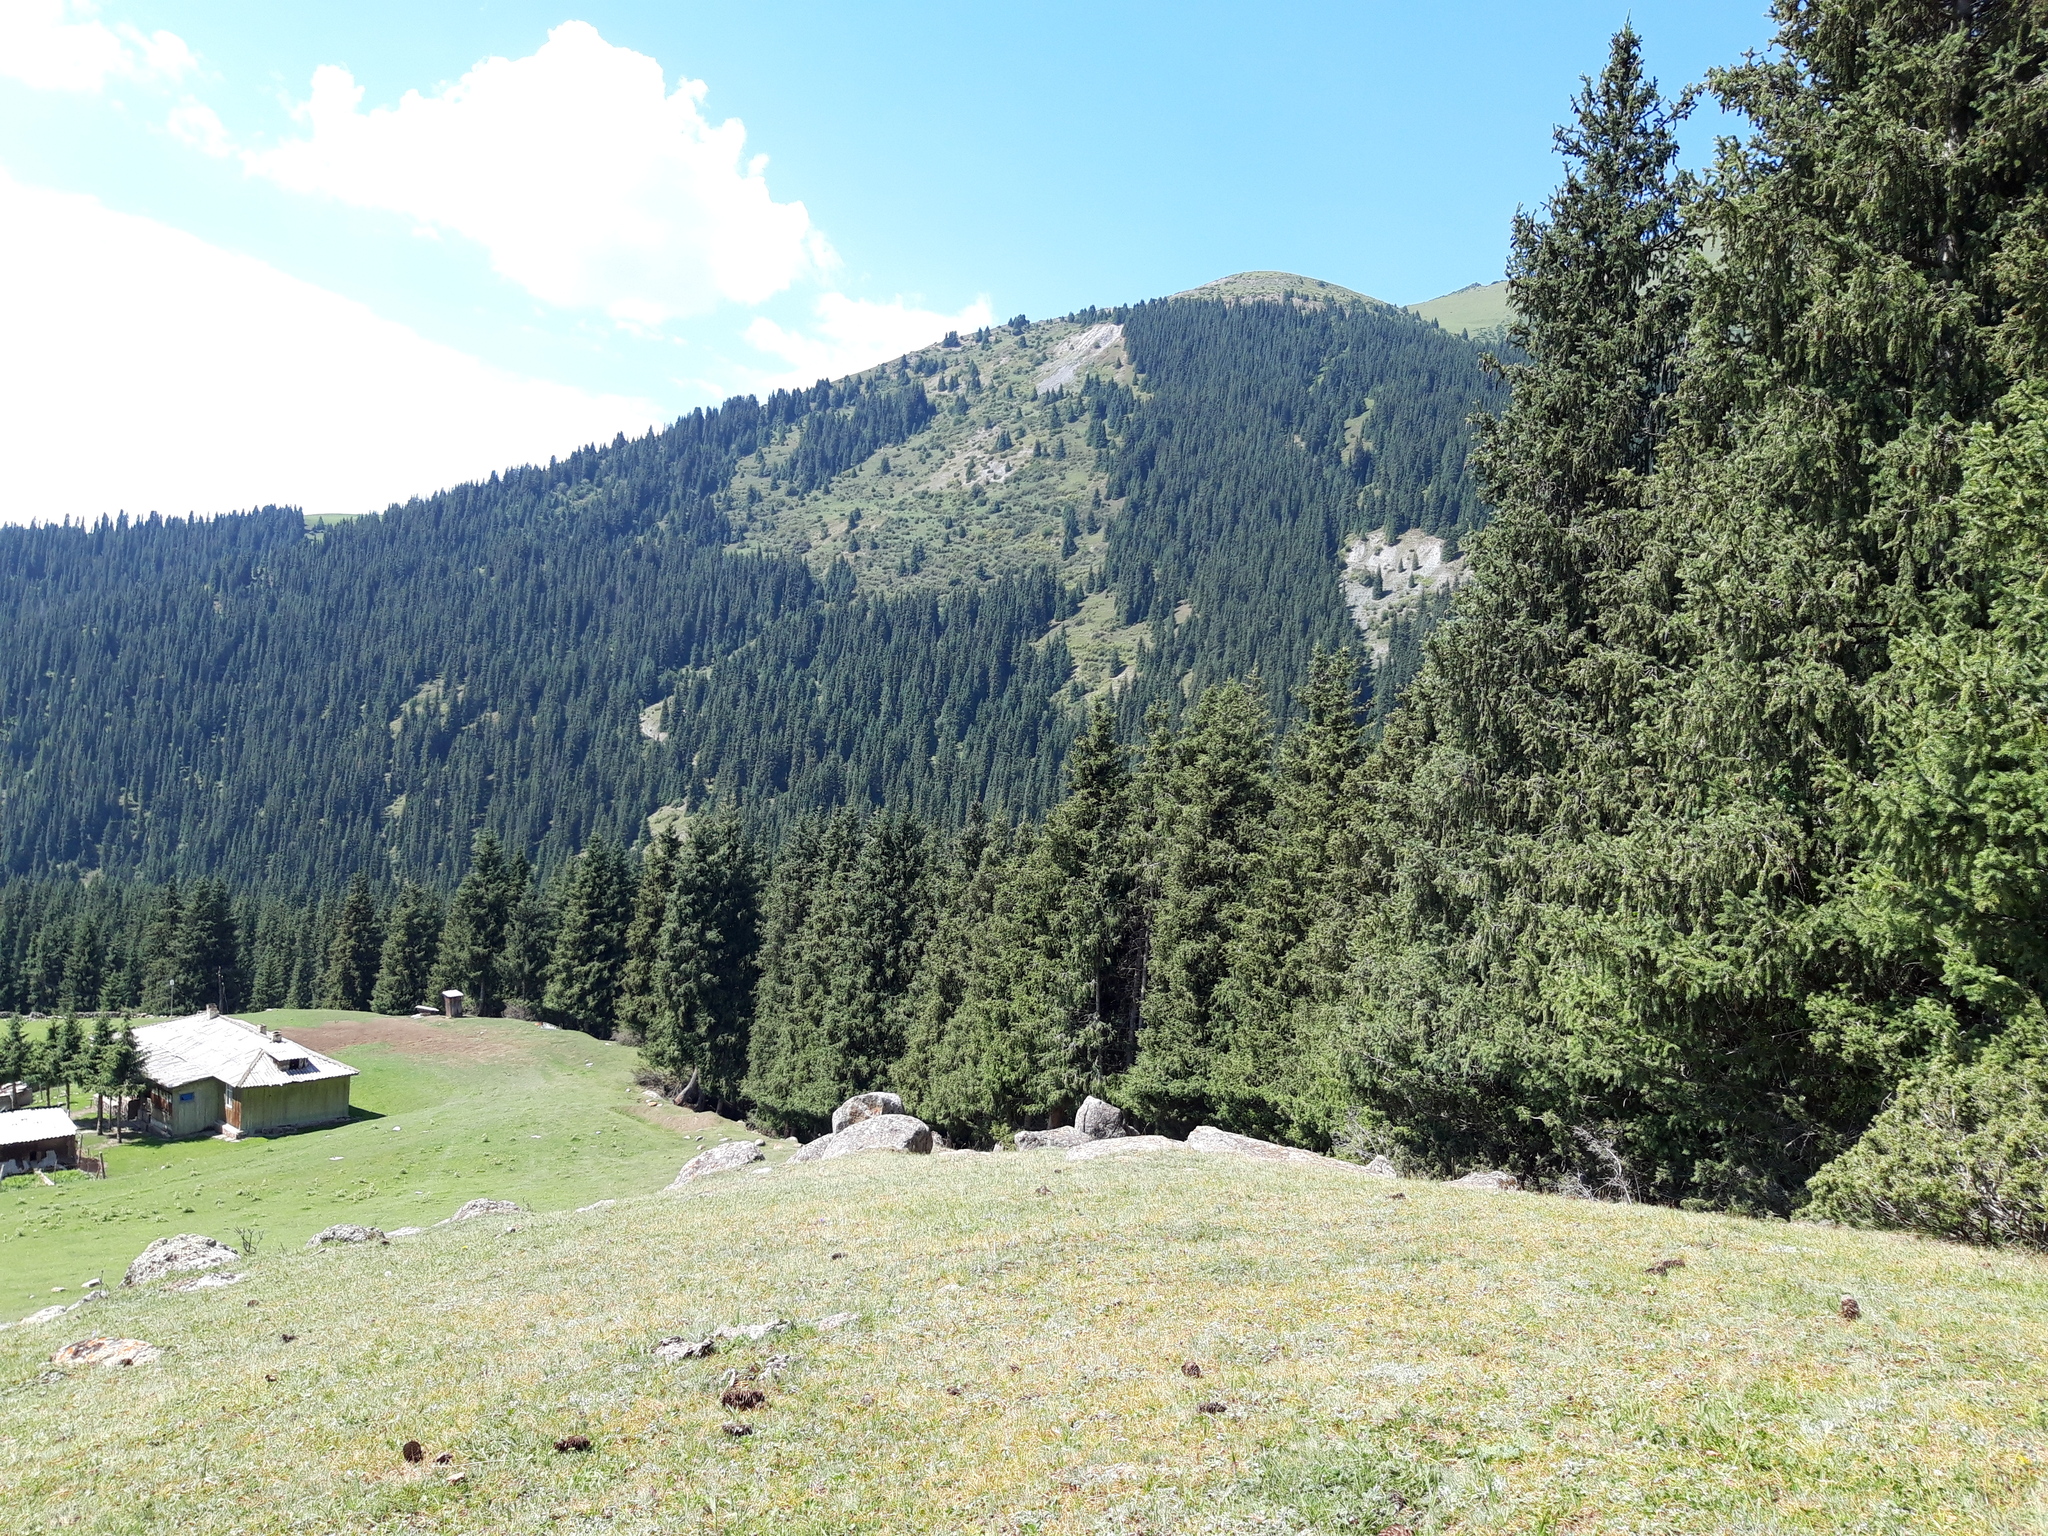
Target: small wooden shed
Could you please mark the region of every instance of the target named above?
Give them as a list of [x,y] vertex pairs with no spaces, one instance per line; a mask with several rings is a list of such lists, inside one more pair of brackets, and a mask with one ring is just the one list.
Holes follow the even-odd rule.
[[54,1107],[0,1112],[0,1177],[26,1173],[39,1166],[46,1169],[78,1167],[78,1129],[67,1112]]
[[293,1130],[346,1121],[350,1108],[350,1081],[358,1070],[249,1022],[209,1012],[136,1029],[133,1035],[150,1085],[149,1114],[153,1134],[174,1138],[217,1131],[231,1139],[244,1134]]

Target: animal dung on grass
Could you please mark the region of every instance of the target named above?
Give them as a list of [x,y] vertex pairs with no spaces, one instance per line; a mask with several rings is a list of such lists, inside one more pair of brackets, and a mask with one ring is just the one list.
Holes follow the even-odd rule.
[[804,1145],[790,1159],[791,1163],[806,1163],[872,1151],[929,1154],[932,1147],[932,1132],[923,1121],[905,1114],[884,1113],[869,1117]]
[[1202,1369],[1197,1362],[1190,1360],[1183,1363],[1181,1367],[1181,1372],[1185,1377],[1199,1379],[1203,1374]]
[[377,1227],[343,1223],[330,1226],[309,1239],[306,1245],[307,1249],[316,1249],[328,1244],[357,1244],[369,1242],[384,1242],[387,1235]]
[[1645,1273],[1661,1277],[1666,1275],[1672,1270],[1686,1267],[1686,1260],[1681,1255],[1657,1261],[1646,1267]]
[[571,1434],[560,1438],[554,1442],[554,1448],[558,1453],[587,1452],[592,1448],[592,1442],[589,1437],[581,1434]]
[[232,1264],[240,1258],[239,1252],[211,1237],[195,1234],[179,1234],[154,1240],[130,1265],[123,1282],[124,1287],[137,1287],[173,1274],[204,1270]]
[[759,1409],[766,1404],[766,1394],[759,1389],[747,1386],[735,1385],[725,1390],[720,1399],[721,1405],[728,1409],[741,1412]]
[[905,1107],[900,1097],[892,1092],[870,1091],[853,1095],[835,1110],[831,1122],[832,1132],[837,1133],[865,1120],[885,1115],[905,1116]]
[[751,1425],[743,1422],[727,1422],[722,1427],[724,1433],[735,1438],[749,1436],[753,1431]]
[[750,1164],[762,1161],[764,1156],[759,1141],[733,1141],[716,1146],[696,1156],[682,1167],[669,1189],[681,1189],[700,1178],[738,1170]]
[[1839,1309],[1840,1315],[1844,1320],[1853,1321],[1860,1319],[1861,1309],[1857,1299],[1852,1295],[1844,1295],[1840,1298]]
[[128,1366],[145,1363],[158,1358],[162,1352],[160,1348],[141,1340],[113,1338],[103,1335],[95,1335],[62,1347],[51,1356],[52,1363],[61,1366],[108,1365]]
[[408,1464],[418,1464],[424,1460],[425,1452],[420,1442],[416,1440],[408,1440],[401,1446],[401,1455]]
[[445,1451],[433,1457],[436,1465],[450,1465],[454,1459],[454,1453],[450,1451]]
[[1197,1405],[1197,1412],[1210,1415],[1219,1415],[1226,1412],[1226,1406],[1222,1401],[1204,1401]]

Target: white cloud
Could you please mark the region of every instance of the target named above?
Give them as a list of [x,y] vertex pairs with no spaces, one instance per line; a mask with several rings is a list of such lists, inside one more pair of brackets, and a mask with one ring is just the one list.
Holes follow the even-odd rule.
[[328,195],[355,206],[390,210],[481,243],[498,271],[550,305],[599,310],[639,328],[710,310],[720,300],[757,304],[836,260],[800,202],[775,203],[764,178],[765,157],[745,158],[745,127],[735,118],[713,125],[700,113],[705,84],[686,80],[671,95],[657,60],[608,43],[588,23],[567,22],[530,58],[485,60],[437,95],[408,92],[395,107],[362,111],[363,91],[346,69],[325,65],[314,73],[310,98],[297,109],[308,136],[244,155],[249,170],[295,191]]
[[0,456],[10,467],[0,499],[0,521],[130,511],[211,512],[275,501],[317,511],[361,511],[624,432],[638,433],[657,418],[651,404],[513,376],[418,335],[351,301],[152,221],[110,211],[91,198],[25,187],[0,176],[0,357]]
[[165,30],[147,34],[124,22],[111,27],[97,19],[97,7],[88,0],[0,0],[0,74],[36,88],[90,92],[100,90],[109,78],[176,79],[195,67],[197,61],[181,38]]
[[765,317],[756,317],[744,334],[750,345],[783,361],[787,370],[761,380],[764,388],[804,385],[861,370],[939,341],[948,330],[970,330],[993,323],[993,314],[985,297],[951,315],[907,306],[901,298],[884,303],[850,298],[837,292],[826,292],[817,299],[815,333],[790,330]]
[[166,126],[174,137],[212,157],[223,158],[232,153],[232,142],[226,128],[212,108],[195,100],[187,99],[169,113]]

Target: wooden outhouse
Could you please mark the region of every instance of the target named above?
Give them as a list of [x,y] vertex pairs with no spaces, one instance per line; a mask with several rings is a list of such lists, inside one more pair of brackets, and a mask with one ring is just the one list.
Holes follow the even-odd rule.
[[217,1131],[231,1139],[243,1134],[285,1131],[346,1121],[350,1108],[350,1081],[358,1070],[246,1021],[209,1012],[136,1029],[133,1036],[150,1086],[148,1114],[153,1134],[178,1138]]

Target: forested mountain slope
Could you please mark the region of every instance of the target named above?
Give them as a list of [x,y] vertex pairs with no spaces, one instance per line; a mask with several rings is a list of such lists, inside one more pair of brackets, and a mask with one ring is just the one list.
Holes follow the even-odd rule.
[[1482,516],[1464,467],[1467,414],[1493,400],[1473,348],[1374,302],[1298,279],[1315,297],[1181,299],[958,337],[853,379],[695,413],[667,429],[311,531],[278,508],[215,520],[0,529],[0,872],[220,875],[245,888],[333,890],[353,872],[450,885],[479,826],[550,868],[601,829],[630,845],[657,807],[725,800],[777,822],[800,809],[890,802],[954,821],[978,801],[1011,816],[1048,807],[1085,698],[1125,672],[1128,710],[1162,698],[1177,710],[1194,684],[1258,667],[1280,709],[1311,647],[1347,634],[1336,564],[1344,535],[1372,528],[1470,529]]

